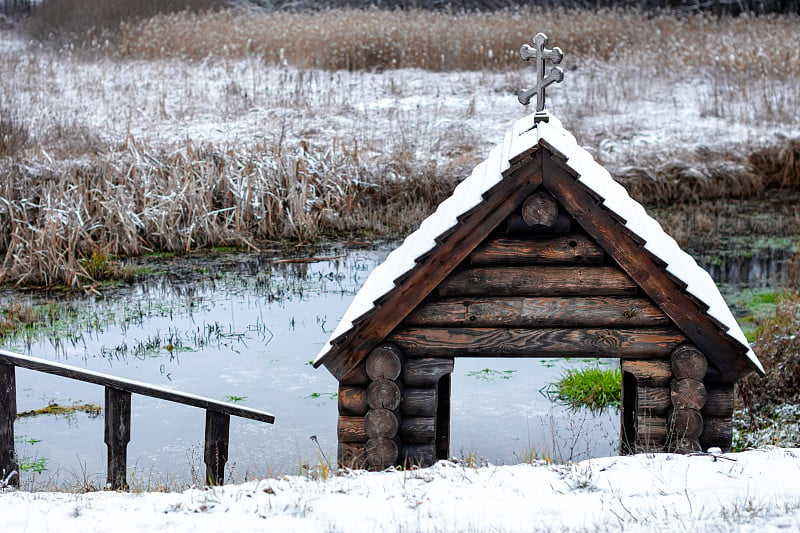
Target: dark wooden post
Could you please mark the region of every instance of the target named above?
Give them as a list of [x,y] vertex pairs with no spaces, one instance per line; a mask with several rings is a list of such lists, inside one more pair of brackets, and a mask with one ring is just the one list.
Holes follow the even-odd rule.
[[105,435],[104,440],[107,445],[108,453],[107,485],[114,490],[123,490],[127,488],[126,476],[127,460],[127,446],[130,440],[131,412],[131,392],[111,387],[105,387]]
[[230,425],[230,416],[226,414],[221,413],[211,410],[206,410],[206,417],[204,457],[206,466],[206,482],[210,485],[222,485],[224,482],[224,468],[228,458],[229,431]]
[[7,363],[0,363],[0,480],[5,481],[8,477],[8,482],[15,486],[19,486],[19,474],[9,477],[12,472],[18,472],[18,466],[15,460],[14,435],[14,423],[16,416],[15,366]]
[[702,450],[700,440],[704,427],[704,421],[701,412],[707,400],[707,393],[703,380],[707,372],[708,366],[705,356],[698,348],[691,344],[687,343],[675,348],[671,355],[671,362],[673,378],[670,388],[670,395],[672,406],[668,418],[670,433],[669,450],[678,453],[688,453]]

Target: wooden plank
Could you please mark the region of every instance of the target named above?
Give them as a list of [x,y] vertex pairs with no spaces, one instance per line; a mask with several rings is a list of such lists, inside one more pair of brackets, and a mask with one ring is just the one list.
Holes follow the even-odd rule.
[[130,392],[109,387],[105,387],[104,438],[108,450],[107,465],[107,484],[114,490],[127,490],[126,476],[127,468],[127,446],[130,441],[131,417],[131,396]]
[[514,327],[653,327],[670,325],[671,321],[651,302],[645,298],[596,297],[539,297],[519,298],[469,298],[447,299],[424,303],[409,315],[403,323],[407,326],[425,326]]
[[708,388],[706,402],[701,411],[704,417],[722,417],[731,418],[734,410],[734,395],[732,386],[721,388]]
[[572,228],[572,220],[570,216],[564,212],[560,212],[554,225],[543,230],[541,226],[533,227],[529,226],[523,219],[520,213],[512,213],[506,220],[505,229],[505,233],[509,235],[533,235],[540,236],[544,234],[552,235],[557,234],[566,234],[571,232]]
[[640,445],[651,446],[653,445],[662,446],[666,443],[667,437],[667,421],[665,417],[642,416],[638,416],[636,420],[636,444]]
[[501,237],[485,241],[470,255],[470,263],[475,266],[482,265],[508,265],[559,264],[601,264],[605,257],[604,250],[584,235],[565,235],[551,238],[540,239]]
[[706,450],[710,447],[719,447],[725,452],[729,452],[732,446],[733,430],[733,426],[731,418],[727,417],[704,417],[704,421],[703,430],[700,436],[699,441],[703,449]]
[[364,416],[369,408],[367,398],[366,389],[360,387],[340,386],[337,394],[338,404],[338,410],[340,415],[357,416]]
[[339,442],[337,449],[337,460],[340,467],[352,469],[364,469],[366,466],[366,448],[364,443],[353,443]]
[[436,447],[432,444],[405,444],[400,453],[400,458],[401,464],[405,467],[427,467],[432,465],[437,461]]
[[365,361],[361,361],[350,373],[339,381],[340,385],[364,387],[365,388],[371,381],[366,372],[366,366]]
[[[375,345],[379,343],[458,265],[531,193],[542,183],[541,164],[529,164],[510,174],[504,174],[505,178],[485,194],[483,202],[459,218],[459,223],[449,235],[434,248],[421,265],[411,271],[400,286],[386,296],[377,308],[324,357],[317,365],[322,364],[338,379],[343,378],[362,361]],[[537,152],[533,159],[542,157]]]
[[206,484],[211,486],[224,485],[224,470],[228,457],[230,418],[228,414],[216,412],[211,410],[206,410],[205,440],[204,447],[204,460],[206,467]]
[[399,435],[404,443],[435,444],[436,430],[435,432],[436,419],[433,417],[404,417],[400,424]]
[[652,416],[665,417],[671,406],[670,389],[667,387],[656,387],[638,386],[636,393],[636,413],[641,416]]
[[[577,183],[575,174],[554,156],[542,157],[543,182],[546,188],[573,217],[581,226],[620,266],[681,329],[715,365],[724,378],[733,384],[745,374],[756,369],[739,346],[727,337],[654,262],[640,245],[636,243],[590,193]],[[544,142],[548,152],[558,153]]]
[[435,387],[441,378],[453,372],[454,362],[452,358],[421,358],[412,360],[406,359],[401,377],[405,387]]
[[624,372],[629,372],[635,377],[637,382],[640,386],[657,387],[662,387],[669,386],[672,377],[670,360],[648,359],[641,360],[622,360],[621,367]]
[[518,266],[514,267],[487,267],[462,269],[454,272],[439,285],[437,293],[441,296],[604,296],[634,296],[637,292],[637,286],[626,274],[616,267],[562,266]]
[[447,374],[438,382],[436,396],[437,402],[435,426],[435,447],[436,459],[449,459],[450,453],[449,447],[450,441],[450,425],[451,403],[451,384],[452,374]]
[[414,417],[419,416],[430,417],[436,415],[436,408],[437,404],[436,391],[435,387],[425,388],[412,388],[406,387],[403,392],[403,400],[400,406],[400,410],[403,416],[410,416]]
[[402,347],[407,358],[428,357],[550,357],[597,356],[627,358],[656,357],[667,358],[674,347],[685,341],[685,337],[680,331],[667,328],[637,329],[558,329],[552,328],[528,329],[479,328],[401,328],[391,335],[391,340]]
[[[19,486],[18,466],[15,460],[14,423],[17,414],[16,397],[15,366],[10,364],[0,361],[0,480],[16,487]],[[13,471],[17,473],[12,475]]]
[[0,362],[4,362],[28,369],[113,388],[133,393],[210,410],[226,414],[268,423],[274,423],[274,416],[265,412],[224,402],[219,401],[192,394],[179,392],[165,388],[151,385],[145,383],[113,376],[76,367],[11,352],[0,350]]
[[337,430],[338,443],[366,443],[368,438],[364,426],[364,417],[339,415],[338,419]]

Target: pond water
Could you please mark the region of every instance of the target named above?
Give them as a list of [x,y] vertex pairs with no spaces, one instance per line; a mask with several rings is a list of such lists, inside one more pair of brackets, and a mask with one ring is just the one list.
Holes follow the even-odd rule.
[[[328,260],[311,263],[276,263],[277,256],[236,254],[159,260],[154,267],[168,272],[135,285],[105,290],[99,295],[68,299],[73,312],[47,330],[5,342],[5,349],[265,410],[277,416],[273,425],[232,417],[227,481],[239,481],[256,476],[297,473],[324,458],[336,461],[337,381],[323,368],[315,370],[310,364],[370,271],[386,257],[391,246],[361,249],[352,248],[324,250]],[[451,453],[456,457],[473,455],[496,464],[524,461],[532,456],[568,461],[617,453],[620,415],[614,409],[600,416],[570,411],[550,401],[544,389],[570,368],[599,364],[614,365],[617,361],[590,359],[457,359],[453,376]],[[136,395],[132,399],[132,438],[127,452],[131,486],[149,489],[199,482],[203,478],[202,449],[205,413],[199,409]],[[19,418],[15,425],[18,455],[27,466],[22,481],[30,487],[77,485],[103,487],[106,464],[102,417],[76,413],[67,417],[45,416]],[[18,412],[41,408],[51,402],[103,404],[104,388],[17,368]],[[32,305],[65,299],[60,295],[15,291],[2,294],[5,303],[13,299]]]

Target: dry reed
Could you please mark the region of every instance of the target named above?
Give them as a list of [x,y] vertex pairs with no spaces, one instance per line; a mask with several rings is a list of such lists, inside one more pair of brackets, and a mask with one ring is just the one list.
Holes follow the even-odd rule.
[[786,44],[800,42],[800,25],[796,16],[720,17],[705,15],[680,16],[668,12],[656,13],[614,9],[601,11],[528,8],[523,9],[464,13],[416,10],[341,9],[310,12],[265,12],[241,10],[160,15],[135,23],[123,23],[110,38],[111,49],[128,56],[143,58],[175,57],[200,59],[211,56],[240,57],[258,54],[271,63],[287,62],[300,67],[339,70],[418,68],[441,71],[519,68],[518,51],[521,43],[528,42],[536,30],[551,34],[551,43],[568,51],[569,61],[584,60],[650,67],[679,76],[684,68],[700,66],[713,71],[756,73],[758,77],[800,73],[800,48]]
[[303,145],[293,152],[276,153],[263,146],[237,151],[190,145],[169,154],[131,145],[124,152],[103,154],[92,160],[55,169],[17,162],[0,170],[7,178],[0,185],[0,249],[6,252],[0,268],[0,283],[80,286],[93,281],[92,273],[86,267],[88,259],[99,250],[117,256],[134,255],[153,250],[187,252],[201,247],[231,245],[256,249],[258,240],[285,239],[308,242],[327,236],[340,238],[350,233],[384,235],[404,232],[415,225],[453,190],[452,178],[425,173],[424,169],[405,169],[414,173],[414,180],[371,174],[360,162],[356,151],[341,146],[321,153]]

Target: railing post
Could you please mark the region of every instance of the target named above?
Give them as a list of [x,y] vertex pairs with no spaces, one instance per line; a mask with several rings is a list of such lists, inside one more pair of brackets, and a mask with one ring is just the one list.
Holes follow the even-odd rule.
[[[15,460],[14,425],[16,414],[15,365],[0,362],[0,481],[8,480],[10,485],[19,486],[18,466]],[[18,474],[9,478],[10,473],[16,471]]]
[[209,485],[222,485],[224,482],[224,469],[228,456],[228,451],[230,420],[230,416],[213,410],[206,410],[206,417],[204,457],[206,466],[206,483]]
[[123,490],[127,488],[126,476],[127,460],[127,446],[130,440],[131,412],[131,392],[106,386],[105,391],[105,441],[108,451],[107,485],[114,490]]

